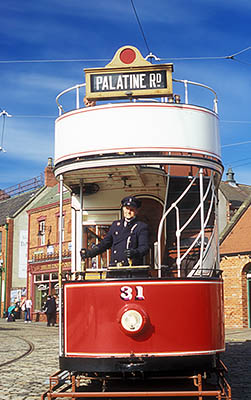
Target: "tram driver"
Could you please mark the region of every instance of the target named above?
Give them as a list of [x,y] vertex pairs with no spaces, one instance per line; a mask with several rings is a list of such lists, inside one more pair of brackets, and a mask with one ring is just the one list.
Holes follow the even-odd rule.
[[81,249],[80,253],[83,261],[87,258],[92,258],[111,248],[111,255],[110,266],[117,266],[143,265],[143,257],[149,252],[149,240],[148,225],[138,219],[138,212],[142,202],[137,198],[133,196],[129,196],[124,198],[121,202],[123,213],[123,218],[120,220],[114,221],[105,237],[96,245],[90,249]]

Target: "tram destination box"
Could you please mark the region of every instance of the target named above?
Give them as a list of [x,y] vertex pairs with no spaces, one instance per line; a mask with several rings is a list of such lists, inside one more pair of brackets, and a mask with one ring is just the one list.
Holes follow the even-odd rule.
[[172,80],[173,64],[168,64],[154,65],[144,59],[139,51],[132,46],[125,46],[117,51],[112,61],[104,68],[85,69],[86,87],[86,95],[87,99],[96,100],[105,100],[113,98],[121,99],[135,97],[168,96],[172,96]]

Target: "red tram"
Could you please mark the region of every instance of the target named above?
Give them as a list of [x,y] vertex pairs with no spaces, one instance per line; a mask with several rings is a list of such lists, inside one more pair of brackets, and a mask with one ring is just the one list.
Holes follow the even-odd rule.
[[[96,380],[107,383],[115,379],[147,381],[151,379],[190,376],[202,377],[216,371],[223,381],[219,390],[211,393],[218,398],[231,399],[231,392],[225,380],[219,358],[224,349],[223,283],[219,263],[217,215],[217,191],[223,169],[221,164],[216,92],[204,85],[172,78],[173,64],[152,64],[142,57],[134,46],[124,46],[117,51],[112,61],[104,68],[85,69],[86,83],[70,89],[76,91],[76,108],[67,112],[61,102],[67,91],[59,95],[57,99],[60,114],[55,124],[55,175],[60,182],[61,229],[63,218],[63,185],[72,192],[72,274],[64,275],[60,264],[60,369],[74,378]],[[111,224],[121,214],[120,199],[130,194],[142,201],[139,217],[149,225],[151,248],[142,265],[125,267],[118,265],[109,266],[110,250],[85,262],[81,262],[80,249],[99,242]],[[189,103],[188,93],[198,86],[214,97],[212,109]],[[90,107],[79,107],[83,88]],[[88,397],[90,393],[80,389],[72,397]],[[196,396],[209,396],[200,383]],[[184,90],[184,95],[174,95],[173,85]],[[59,386],[64,372],[56,379],[55,387]],[[166,389],[163,396],[172,396]],[[58,395],[50,392],[51,398]],[[108,397],[114,397],[110,391]]]

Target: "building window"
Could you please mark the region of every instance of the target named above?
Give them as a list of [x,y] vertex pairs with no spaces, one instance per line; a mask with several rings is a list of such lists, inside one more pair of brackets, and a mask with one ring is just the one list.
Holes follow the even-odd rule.
[[41,282],[42,280],[42,275],[41,274],[37,274],[36,276],[35,274],[34,281],[37,282]]
[[58,273],[52,273],[51,276],[51,280],[54,281],[58,281]]
[[40,245],[45,245],[45,220],[43,220],[39,222],[39,231]]
[[58,295],[59,286],[58,279],[58,272],[55,271],[55,272],[39,274],[35,274],[34,277],[34,309],[37,310],[42,310],[45,304],[48,295]]

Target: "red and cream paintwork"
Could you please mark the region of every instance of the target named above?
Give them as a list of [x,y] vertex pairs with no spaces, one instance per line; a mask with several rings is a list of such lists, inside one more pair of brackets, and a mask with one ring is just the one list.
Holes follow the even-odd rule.
[[99,358],[141,356],[151,356],[164,357],[172,356],[213,355],[224,350],[223,300],[223,284],[221,279],[165,280],[157,280],[153,279],[149,281],[145,280],[121,281],[69,282],[64,285],[64,351],[65,357]]
[[[215,157],[220,159],[220,146],[218,130],[218,116],[213,112],[203,107],[181,104],[150,103],[146,104],[141,102],[129,104],[109,104],[71,111],[62,115],[56,120],[55,129],[55,166],[61,162],[69,160],[75,157],[133,151],[141,152],[150,151],[187,151]],[[139,132],[144,133],[144,145],[142,145],[142,134],[134,134]],[[98,133],[97,140],[93,142],[93,136]]]

